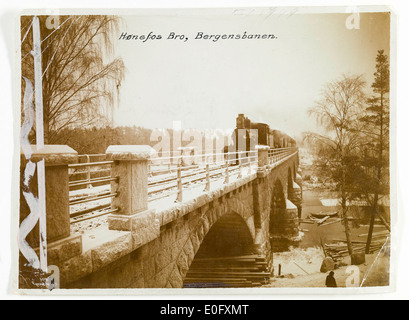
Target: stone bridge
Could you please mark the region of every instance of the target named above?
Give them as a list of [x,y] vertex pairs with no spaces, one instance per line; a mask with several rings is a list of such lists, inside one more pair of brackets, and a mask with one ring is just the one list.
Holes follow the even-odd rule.
[[[58,266],[62,288],[181,288],[192,264],[197,256],[238,256],[250,254],[261,256],[266,263],[269,271],[273,272],[272,253],[276,243],[284,240],[296,242],[299,235],[299,218],[301,213],[302,193],[302,180],[298,168],[299,160],[298,151],[295,147],[283,158],[278,161],[270,160],[268,147],[258,146],[258,164],[255,172],[200,193],[195,197],[164,207],[149,205],[147,199],[149,150],[142,146],[110,146],[106,152],[113,161],[112,174],[120,179],[112,182],[111,189],[119,195],[111,201],[114,212],[108,218],[108,225],[77,235],[70,235],[68,198],[68,164],[76,161],[77,152],[65,146],[46,146],[45,151],[37,157],[46,160],[46,193],[53,195],[47,198],[48,258],[48,265]],[[21,202],[21,219],[28,214],[25,205]],[[34,153],[32,161],[37,159]]]

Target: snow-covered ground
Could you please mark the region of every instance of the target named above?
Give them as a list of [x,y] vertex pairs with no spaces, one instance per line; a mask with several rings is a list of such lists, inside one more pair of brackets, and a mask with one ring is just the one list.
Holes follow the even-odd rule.
[[[324,288],[326,278],[329,273],[320,273],[320,266],[322,265],[317,263],[319,253],[319,249],[312,248],[302,252],[298,249],[291,251],[284,257],[274,255],[275,258],[274,265],[277,269],[278,261],[284,261],[283,270],[283,276],[271,278],[271,283],[262,287],[266,288],[278,287],[289,288],[312,288],[316,287]],[[359,275],[357,278],[358,282],[356,285],[362,287],[375,287],[388,286],[390,283],[390,247],[387,245],[378,253],[366,255],[366,262],[356,267]],[[351,280],[350,257],[345,257],[342,266],[334,271],[338,288],[343,288],[351,286]],[[300,268],[291,266],[295,261],[304,269],[308,272],[308,274],[302,271]],[[279,271],[275,269],[276,273]]]
[[319,272],[321,267],[322,262],[325,257],[322,249],[317,247],[305,248],[298,248],[290,247],[289,251],[285,252],[273,253],[273,262],[275,273],[275,275],[278,275],[279,265],[281,265],[281,275],[291,275],[295,276],[302,275],[311,274]]

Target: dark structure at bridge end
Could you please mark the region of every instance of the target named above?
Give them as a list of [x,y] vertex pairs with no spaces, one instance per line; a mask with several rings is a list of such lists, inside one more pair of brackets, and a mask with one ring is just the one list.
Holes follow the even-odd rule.
[[[234,132],[234,141],[239,141],[239,137],[245,134],[246,144],[246,148],[248,152],[250,147],[252,139],[254,141],[252,145],[263,145],[268,146],[271,148],[279,148],[296,147],[296,142],[293,138],[282,132],[278,130],[272,129],[268,124],[264,123],[257,123],[253,122],[247,117],[243,114],[239,114],[236,120],[236,128]],[[241,150],[237,143],[237,151]]]

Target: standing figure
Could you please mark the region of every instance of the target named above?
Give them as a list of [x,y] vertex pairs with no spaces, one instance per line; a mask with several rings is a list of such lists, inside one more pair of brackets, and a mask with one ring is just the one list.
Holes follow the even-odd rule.
[[336,288],[337,286],[337,285],[336,281],[334,277],[334,273],[332,270],[327,277],[326,280],[326,286],[330,288]]

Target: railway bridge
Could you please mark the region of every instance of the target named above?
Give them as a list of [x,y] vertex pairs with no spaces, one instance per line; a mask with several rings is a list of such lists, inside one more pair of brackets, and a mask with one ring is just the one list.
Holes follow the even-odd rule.
[[[198,283],[204,286],[252,286],[255,282],[261,284],[273,271],[273,250],[278,241],[296,241],[299,236],[299,218],[302,208],[302,181],[297,148],[271,149],[265,146],[257,146],[254,151],[231,154],[217,155],[172,154],[167,158],[152,158],[152,149],[147,146],[111,146],[107,149],[104,161],[79,163],[78,153],[67,146],[46,145],[40,152],[34,152],[31,161],[45,160],[47,233],[47,252],[48,266],[58,266],[61,288],[179,288],[193,286]],[[99,214],[91,213],[85,218],[71,210],[72,206],[102,200],[109,202],[105,211]],[[70,176],[76,169],[109,166],[109,176],[90,178],[88,170],[88,178],[70,182]],[[93,185],[103,185],[104,181],[108,191],[84,198],[70,199],[70,190]],[[78,232],[73,232],[73,224],[85,224],[103,216],[105,222],[96,228],[85,228]],[[27,236],[26,241],[34,248],[38,247],[38,227]],[[30,211],[21,194],[20,201],[20,221],[24,220]],[[33,182],[32,190],[36,194],[38,189]],[[25,263],[24,257],[20,257],[21,264]],[[26,163],[22,157],[22,169]],[[82,213],[91,211],[82,209]]]

